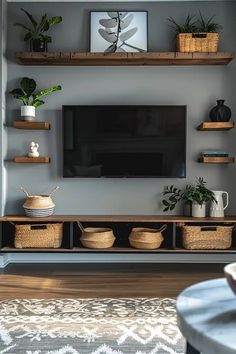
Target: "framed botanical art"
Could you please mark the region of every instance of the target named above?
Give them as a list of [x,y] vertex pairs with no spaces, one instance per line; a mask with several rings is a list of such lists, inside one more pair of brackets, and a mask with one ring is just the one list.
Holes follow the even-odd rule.
[[116,52],[146,52],[148,48],[147,41],[147,12],[145,11],[130,12],[124,11],[109,11],[105,12],[92,11],[90,14],[90,52],[105,52],[109,53]]

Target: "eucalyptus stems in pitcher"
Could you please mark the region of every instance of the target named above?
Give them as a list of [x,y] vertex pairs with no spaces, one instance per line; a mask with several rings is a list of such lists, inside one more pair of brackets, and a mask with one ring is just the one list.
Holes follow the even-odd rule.
[[30,51],[37,52],[46,52],[48,48],[47,47],[48,43],[52,43],[52,37],[45,34],[51,27],[55,25],[60,23],[62,21],[62,17],[60,16],[55,16],[50,18],[47,14],[44,14],[39,22],[28,12],[25,9],[21,8],[21,12],[22,10],[28,18],[30,22],[30,28],[27,23],[26,25],[16,22],[18,23],[13,24],[22,28],[27,31],[24,38],[24,41],[27,42],[29,41],[30,45]]
[[192,217],[206,217],[206,203],[214,201],[217,203],[215,196],[213,191],[209,190],[206,186],[206,181],[201,177],[197,177],[195,184],[187,184],[184,190],[177,188],[173,185],[165,187],[163,194],[168,199],[163,199],[162,202],[164,207],[163,211],[170,211],[174,210],[177,204],[181,201],[187,202],[191,202],[192,206]]

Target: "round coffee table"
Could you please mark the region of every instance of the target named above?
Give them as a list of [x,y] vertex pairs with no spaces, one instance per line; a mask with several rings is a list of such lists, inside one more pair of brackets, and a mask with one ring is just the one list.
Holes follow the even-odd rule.
[[196,354],[200,353],[209,354],[236,354],[236,297],[228,285],[226,280],[222,278],[199,283],[184,290],[177,298],[177,312],[180,330],[187,340],[187,354]]

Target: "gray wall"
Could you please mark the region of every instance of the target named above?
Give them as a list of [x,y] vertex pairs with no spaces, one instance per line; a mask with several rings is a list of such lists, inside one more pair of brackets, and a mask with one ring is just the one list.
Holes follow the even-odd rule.
[[[230,191],[230,203],[228,214],[236,213],[234,185],[235,165],[204,165],[196,162],[197,155],[203,148],[216,148],[227,149],[233,156],[236,151],[235,144],[235,131],[227,132],[199,132],[195,129],[197,125],[208,117],[208,112],[218,98],[224,98],[232,109],[234,115],[236,111],[235,90],[236,62],[224,67],[203,66],[187,67],[54,67],[20,66],[14,62],[14,52],[26,50],[22,31],[12,25],[16,20],[20,22],[26,20],[19,9],[23,7],[35,14],[63,15],[63,22],[51,31],[54,39],[49,50],[75,50],[87,51],[89,40],[89,10],[119,9],[138,10],[147,10],[149,14],[149,51],[173,51],[175,46],[173,39],[173,33],[166,22],[167,17],[172,16],[181,21],[188,13],[197,13],[200,9],[205,16],[216,14],[216,20],[222,24],[224,29],[221,35],[220,50],[236,51],[235,24],[236,2],[193,2],[163,3],[128,3],[121,5],[117,3],[56,3],[9,3],[8,10],[8,90],[14,88],[21,77],[26,76],[36,78],[39,89],[56,84],[62,84],[64,90],[48,97],[46,105],[38,109],[37,119],[50,121],[52,128],[49,132],[29,132],[8,128],[8,159],[26,153],[28,143],[33,140],[39,142],[41,155],[50,155],[52,159],[51,165],[28,166],[7,162],[7,200],[5,214],[22,213],[21,205],[24,199],[19,187],[24,186],[32,193],[46,193],[55,185],[59,185],[61,189],[55,196],[56,214],[76,214],[81,213],[108,214],[140,214],[161,213],[159,202],[164,185],[172,183],[182,187],[186,182],[194,181],[195,176],[205,176],[210,188]],[[187,143],[187,179],[182,179],[62,179],[61,106],[64,104],[172,104],[187,105],[188,114]],[[8,126],[19,114],[19,103],[8,96],[7,105],[7,116]]]

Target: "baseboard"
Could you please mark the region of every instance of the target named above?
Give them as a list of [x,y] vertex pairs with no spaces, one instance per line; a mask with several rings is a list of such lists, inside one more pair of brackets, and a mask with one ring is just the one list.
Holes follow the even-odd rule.
[[146,253],[140,254],[134,254],[130,253],[122,254],[113,254],[101,253],[87,254],[57,253],[59,254],[51,253],[30,253],[8,253],[0,255],[0,268],[3,268],[12,263],[58,263],[62,264],[71,263],[142,263],[229,263],[235,261],[235,254],[197,254],[150,254]]

